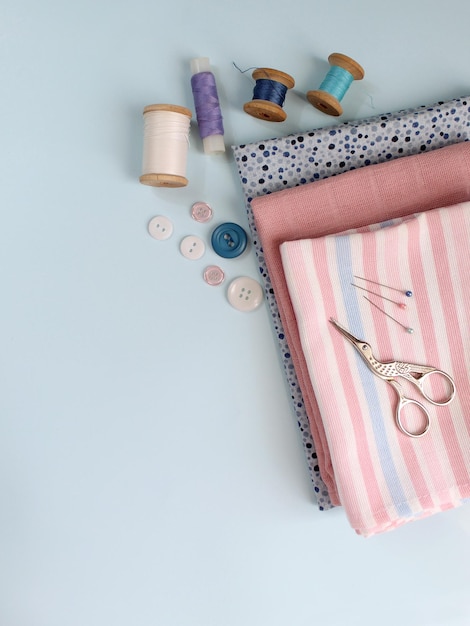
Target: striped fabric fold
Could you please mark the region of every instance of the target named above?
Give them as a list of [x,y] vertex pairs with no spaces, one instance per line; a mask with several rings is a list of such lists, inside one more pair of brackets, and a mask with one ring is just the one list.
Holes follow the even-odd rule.
[[[280,246],[281,262],[306,367],[305,378],[317,401],[319,411],[312,418],[323,435],[339,503],[343,505],[350,523],[357,533],[366,537],[393,529],[404,524],[457,506],[470,497],[470,308],[470,202],[461,202],[355,231],[283,242]],[[352,346],[328,321],[333,316],[354,334],[371,345],[375,356],[382,361],[404,361],[437,367],[452,375],[458,394],[448,406],[435,406],[422,399],[411,386],[405,393],[423,402],[431,415],[431,429],[421,438],[409,438],[398,429],[395,420],[396,394],[390,386],[371,372]],[[405,301],[405,297],[382,286],[360,284],[380,295],[366,294],[351,284],[361,282],[353,276],[361,276],[385,285],[414,292],[403,310],[380,296]],[[413,334],[407,333],[401,324],[415,329]],[[364,297],[370,298],[382,311],[371,305]]]

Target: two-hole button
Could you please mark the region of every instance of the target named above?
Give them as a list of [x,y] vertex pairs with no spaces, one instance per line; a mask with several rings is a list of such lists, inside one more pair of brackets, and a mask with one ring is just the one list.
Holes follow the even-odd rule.
[[205,245],[203,240],[199,237],[192,235],[187,235],[180,243],[180,251],[182,255],[186,258],[191,260],[195,260],[200,259],[204,255],[205,249]]
[[159,215],[151,219],[148,225],[148,231],[151,236],[155,239],[160,240],[165,240],[171,237],[173,230],[173,225],[169,218],[165,216]]
[[215,228],[211,236],[211,244],[214,251],[220,256],[224,258],[234,258],[240,256],[246,248],[248,240],[247,234],[242,227],[237,224],[229,222],[226,222]]

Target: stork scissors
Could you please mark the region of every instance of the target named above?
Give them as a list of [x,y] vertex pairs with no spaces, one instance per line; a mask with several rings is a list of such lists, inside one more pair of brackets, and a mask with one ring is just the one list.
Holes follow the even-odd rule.
[[[415,438],[421,437],[428,432],[431,424],[430,415],[424,404],[406,396],[400,384],[395,378],[401,377],[407,380],[415,386],[423,397],[432,404],[438,406],[448,405],[455,397],[456,389],[454,381],[450,375],[443,371],[434,367],[395,361],[382,363],[373,356],[371,347],[368,343],[354,336],[345,328],[338,323],[333,317],[329,319],[332,324],[357,350],[371,371],[377,376],[391,385],[398,394],[398,401],[395,412],[397,426],[405,435]],[[425,418],[425,426],[421,431],[411,432],[404,426],[401,415],[404,408],[411,404],[417,406]],[[424,387],[424,382],[434,376],[442,376],[449,383],[449,395],[442,400],[435,400],[427,393]]]

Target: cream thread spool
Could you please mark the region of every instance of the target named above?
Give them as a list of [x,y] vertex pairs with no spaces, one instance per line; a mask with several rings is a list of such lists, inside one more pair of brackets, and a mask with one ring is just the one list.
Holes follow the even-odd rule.
[[258,68],[253,72],[252,76],[256,83],[254,91],[254,98],[250,101],[244,104],[243,108],[245,112],[252,116],[266,121],[277,122],[283,122],[288,116],[282,108],[285,94],[287,90],[293,88],[295,84],[293,77],[281,71],[270,68]]
[[343,109],[340,103],[351,83],[355,80],[363,80],[365,73],[361,65],[351,58],[343,54],[337,53],[332,53],[328,58],[331,67],[327,75],[320,86],[318,90],[311,90],[307,92],[307,98],[313,106],[324,113],[334,116],[339,116],[343,114]]
[[189,142],[189,131],[192,114],[190,110],[185,107],[169,104],[153,104],[145,107],[143,112],[144,120],[144,138],[142,172],[139,180],[143,184],[158,187],[167,187],[174,188],[186,186],[188,182],[186,175],[186,167]]

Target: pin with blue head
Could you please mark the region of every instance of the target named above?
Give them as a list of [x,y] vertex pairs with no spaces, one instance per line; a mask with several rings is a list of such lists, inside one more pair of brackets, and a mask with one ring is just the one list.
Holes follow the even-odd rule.
[[362,80],[365,74],[363,68],[353,59],[345,55],[338,53],[333,53],[328,58],[330,69],[327,75],[322,82],[318,90],[311,90],[307,92],[307,98],[312,105],[322,112],[332,116],[340,116],[343,112],[341,102],[353,81],[356,80]]

